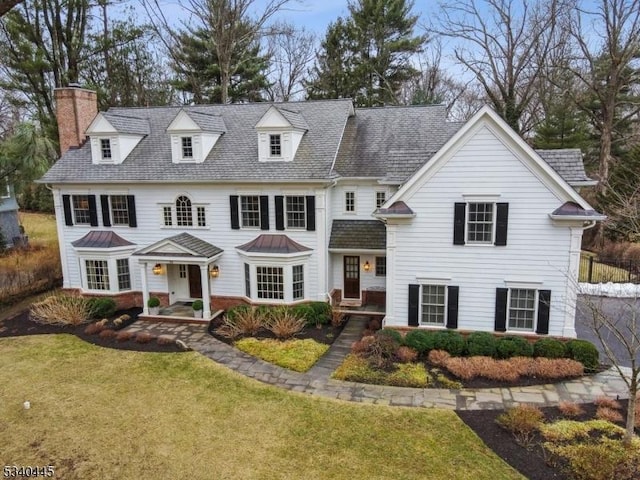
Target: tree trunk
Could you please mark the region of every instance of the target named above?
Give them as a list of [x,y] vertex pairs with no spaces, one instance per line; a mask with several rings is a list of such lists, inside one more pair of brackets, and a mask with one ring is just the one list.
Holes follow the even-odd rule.
[[633,369],[631,383],[629,387],[629,397],[626,422],[626,429],[623,441],[626,446],[630,446],[632,441],[635,436],[634,430],[635,424],[636,398],[638,387],[637,381],[638,373],[635,369]]

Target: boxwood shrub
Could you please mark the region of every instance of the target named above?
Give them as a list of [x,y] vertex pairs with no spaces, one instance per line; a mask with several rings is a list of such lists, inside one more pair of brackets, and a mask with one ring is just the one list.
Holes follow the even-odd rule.
[[421,355],[426,355],[431,350],[435,348],[435,336],[436,332],[432,331],[418,330],[412,330],[405,335],[404,340],[405,345],[414,349]]
[[88,300],[90,314],[92,318],[106,318],[110,317],[114,315],[116,311],[116,302],[112,298],[100,297],[96,297]]
[[330,323],[332,314],[332,308],[330,304],[326,302],[318,301],[307,304],[312,308],[314,312],[315,317],[313,321],[314,324],[319,324],[324,325]]
[[582,363],[586,371],[592,371],[596,370],[599,364],[599,353],[596,347],[591,342],[584,340],[570,340],[566,345],[567,354],[571,358]]
[[464,338],[458,331],[444,330],[435,332],[435,349],[444,350],[453,356],[459,356],[463,354],[466,347],[466,343]]
[[467,351],[470,356],[474,356],[478,355],[495,357],[497,340],[494,335],[488,332],[472,332],[467,338]]
[[506,336],[498,339],[496,345],[496,356],[499,358],[505,359],[517,356],[522,356],[529,357],[533,356],[533,347],[525,338],[516,336]]
[[566,355],[566,348],[564,343],[556,339],[550,338],[545,338],[537,340],[534,344],[534,357],[557,358],[564,358]]
[[292,314],[299,318],[305,319],[306,325],[316,325],[316,314],[314,308],[309,304],[299,304],[291,307]]
[[400,346],[404,344],[404,340],[402,334],[398,331],[394,329],[386,328],[383,329],[376,332],[376,335],[385,335],[390,337]]

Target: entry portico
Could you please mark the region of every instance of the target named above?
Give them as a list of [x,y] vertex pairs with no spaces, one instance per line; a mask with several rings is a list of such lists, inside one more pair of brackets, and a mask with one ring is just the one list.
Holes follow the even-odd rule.
[[143,315],[149,315],[148,302],[150,295],[149,270],[155,277],[164,277],[163,291],[169,292],[168,303],[172,304],[178,301],[192,301],[200,298],[203,303],[203,318],[207,319],[211,317],[210,299],[211,295],[211,277],[218,271],[214,263],[222,256],[223,250],[205,241],[187,233],[181,234],[166,238],[134,253],[133,256],[137,258],[140,268],[143,298]]

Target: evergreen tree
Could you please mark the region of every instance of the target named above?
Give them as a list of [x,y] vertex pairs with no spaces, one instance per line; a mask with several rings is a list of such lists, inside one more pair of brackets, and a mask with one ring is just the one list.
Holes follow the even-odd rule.
[[318,55],[313,77],[308,86],[308,97],[313,98],[337,98],[351,96],[359,106],[373,106],[398,103],[403,83],[419,74],[410,62],[411,57],[421,51],[426,41],[426,36],[414,36],[414,30],[418,17],[410,13],[414,2],[403,0],[354,0],[349,3],[350,17],[345,20],[341,19],[330,25]]
[[535,148],[546,149],[579,148],[585,153],[590,152],[594,145],[594,140],[589,128],[588,121],[585,115],[578,110],[572,100],[565,95],[556,97],[554,102],[548,106],[545,116],[541,123],[536,127],[535,134],[533,141]]
[[[174,54],[174,67],[177,77],[172,83],[177,89],[191,93],[195,103],[223,103],[223,85],[221,64],[214,44],[214,40],[206,29],[200,28],[182,31],[178,38],[179,52]],[[268,57],[260,53],[261,48],[259,43],[247,37],[246,41],[237,43],[234,48],[231,57],[231,62],[234,66],[226,91],[227,101],[233,103],[247,101],[261,101],[261,94],[268,85],[266,77],[266,72],[268,65]]]

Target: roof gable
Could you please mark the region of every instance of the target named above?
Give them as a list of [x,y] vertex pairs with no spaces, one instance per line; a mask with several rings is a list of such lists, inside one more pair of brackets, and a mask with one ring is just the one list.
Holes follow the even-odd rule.
[[147,256],[151,257],[166,256],[185,256],[211,258],[221,254],[223,250],[205,241],[186,233],[182,233],[159,241],[133,254],[136,256]]
[[290,121],[286,118],[280,110],[274,106],[271,106],[264,115],[263,115],[255,126],[255,128],[259,129],[264,128],[292,128],[293,126]]
[[103,112],[99,112],[89,126],[86,131],[86,135],[111,134],[118,133],[115,127],[108,121]]
[[507,124],[496,112],[487,106],[485,106],[455,133],[429,161],[424,165],[385,203],[389,205],[401,200],[406,202],[444,165],[451,159],[460,148],[468,142],[471,137],[483,128],[490,130],[498,140],[518,158],[536,178],[542,182],[553,194],[563,201],[572,201],[579,205],[586,210],[592,210],[591,206],[512,129]]

